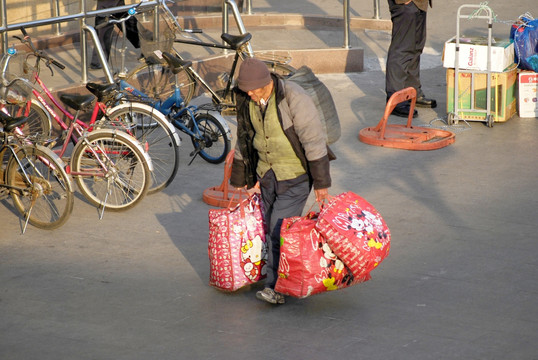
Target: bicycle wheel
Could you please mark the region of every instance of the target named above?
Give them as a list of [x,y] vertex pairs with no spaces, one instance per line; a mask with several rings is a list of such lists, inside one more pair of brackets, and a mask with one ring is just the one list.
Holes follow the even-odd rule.
[[21,131],[26,135],[32,135],[39,134],[47,137],[51,135],[51,122],[50,117],[37,100],[32,100],[22,104],[8,104],[4,105],[9,114],[16,117],[24,116],[28,118],[27,123],[20,127]]
[[64,169],[65,165],[61,159],[49,149],[39,145],[22,146],[16,150],[15,157],[11,157],[6,168],[6,183],[13,187],[11,194],[15,207],[30,224],[42,229],[54,229],[64,224],[72,212],[74,201],[73,185],[71,178]]
[[[224,161],[226,156],[230,150],[230,140],[224,128],[221,124],[215,117],[208,113],[199,113],[194,116],[202,139],[200,140],[191,137],[194,148],[199,151],[199,155],[208,162],[216,164]],[[190,129],[195,133],[197,133],[193,123],[191,121]]]
[[[145,63],[141,65],[128,74],[126,80],[129,84],[143,92],[151,98],[164,100],[170,97],[174,91],[175,81],[175,76],[166,63],[152,64]],[[177,76],[181,94],[186,106],[194,95],[196,83],[190,74],[186,71],[181,71]]]
[[81,192],[91,204],[107,210],[116,211],[126,210],[136,205],[146,194],[150,185],[150,167],[151,161],[146,157],[142,148],[134,138],[122,132],[108,129],[101,129],[93,131],[79,141],[73,151],[70,164],[72,173]]
[[175,129],[162,113],[152,107],[145,104],[137,103],[124,103],[111,109],[106,118],[111,124],[131,124],[134,126],[128,132],[139,140],[143,147],[148,153],[152,161],[153,166],[152,177],[152,182],[148,194],[152,194],[161,190],[168,186],[174,179],[177,173],[179,165],[179,151],[180,139]]

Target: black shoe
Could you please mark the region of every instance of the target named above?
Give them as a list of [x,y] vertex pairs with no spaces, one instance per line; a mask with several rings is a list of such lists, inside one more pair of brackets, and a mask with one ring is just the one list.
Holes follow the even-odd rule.
[[274,290],[270,288],[266,288],[263,290],[259,291],[256,293],[256,297],[260,300],[262,300],[268,302],[272,304],[284,304],[285,300],[284,295],[281,294],[274,291]]
[[97,64],[91,63],[90,65],[90,69],[93,70],[97,70],[102,69],[102,65],[101,64]]
[[416,99],[416,106],[418,107],[431,108],[435,108],[437,105],[436,100],[427,98],[425,96],[421,96]]
[[[394,109],[391,114],[396,116],[408,118],[410,109],[410,105],[408,104],[398,104]],[[415,118],[419,115],[418,114],[417,110],[414,110],[413,114],[413,118]]]

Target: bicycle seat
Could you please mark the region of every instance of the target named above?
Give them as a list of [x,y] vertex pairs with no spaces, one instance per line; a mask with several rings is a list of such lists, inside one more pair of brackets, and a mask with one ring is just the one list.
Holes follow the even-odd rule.
[[179,59],[179,58],[169,53],[165,52],[163,52],[163,57],[172,69],[172,71],[175,75],[181,71],[186,68],[191,66],[192,65],[192,61]]
[[0,112],[0,122],[4,124],[4,131],[6,132],[10,132],[17,127],[27,122],[27,117],[13,117],[8,115],[1,111]]
[[246,43],[251,40],[252,36],[250,33],[246,33],[241,35],[233,35],[226,33],[221,34],[221,39],[226,42],[226,43],[232,47],[232,49],[236,50],[242,46]]
[[72,108],[76,110],[83,110],[91,108],[92,103],[95,98],[93,95],[89,95],[67,94],[61,94],[60,99],[63,103]]
[[115,84],[103,84],[90,82],[86,84],[86,88],[93,94],[97,97],[99,102],[101,102],[104,98],[113,94],[117,91],[117,85]]

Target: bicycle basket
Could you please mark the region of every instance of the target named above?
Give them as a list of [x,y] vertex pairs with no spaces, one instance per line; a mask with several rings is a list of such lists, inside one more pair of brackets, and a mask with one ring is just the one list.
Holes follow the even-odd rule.
[[13,104],[19,104],[25,102],[32,98],[33,83],[35,80],[35,75],[38,70],[36,67],[31,64],[31,59],[35,58],[24,53],[18,54],[10,55],[6,54],[2,60],[2,67],[7,62],[8,62],[6,70],[2,75],[2,82],[0,85],[0,100],[6,103]]
[[16,78],[21,78],[27,80],[31,82],[35,82],[35,75],[39,69],[34,65],[36,59],[33,54],[21,53],[17,53],[12,55],[5,54],[2,62],[3,64],[8,61],[7,69],[3,80],[9,82]]
[[142,53],[146,58],[151,57],[159,59],[161,57],[155,53],[158,52],[170,52],[173,46],[175,37],[175,33],[169,22],[168,22],[161,16],[159,17],[157,35],[154,34],[155,23],[154,10],[138,13],[136,17],[138,21],[138,28]]

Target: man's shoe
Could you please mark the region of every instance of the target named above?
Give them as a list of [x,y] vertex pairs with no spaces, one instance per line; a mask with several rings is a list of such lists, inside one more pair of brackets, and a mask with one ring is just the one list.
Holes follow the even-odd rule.
[[283,304],[285,303],[285,299],[283,295],[274,291],[274,290],[270,288],[266,288],[263,290],[259,291],[256,293],[256,297],[261,300],[268,302],[272,304]]
[[437,104],[435,99],[430,99],[423,96],[416,98],[416,106],[419,107],[430,108],[434,108],[438,105]]
[[100,64],[95,64],[91,63],[90,65],[90,69],[93,70],[97,70],[102,69],[102,65]]
[[[408,104],[398,104],[393,110],[391,114],[396,116],[408,118],[410,109],[410,105]],[[413,118],[417,118],[418,114],[417,110],[414,110],[413,114]]]

